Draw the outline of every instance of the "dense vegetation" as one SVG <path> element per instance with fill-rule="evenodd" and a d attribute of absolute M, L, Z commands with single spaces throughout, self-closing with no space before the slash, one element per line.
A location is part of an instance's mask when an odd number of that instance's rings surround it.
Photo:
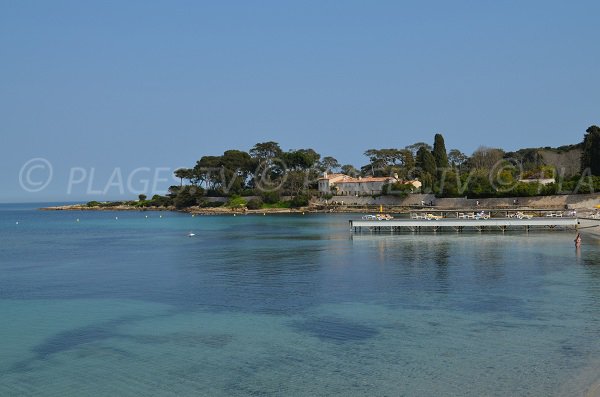
<path fill-rule="evenodd" d="M 368 149 L 364 153 L 369 162 L 358 169 L 349 164 L 342 165 L 332 156 L 322 156 L 311 148 L 284 151 L 276 141 L 256 143 L 248 152 L 229 149 L 219 156 L 208 155 L 200 158 L 193 167 L 178 169 L 174 174 L 180 181 L 179 185 L 171 186 L 166 196 L 155 195 L 150 199 L 141 194 L 139 200 L 120 204 L 140 207 L 173 206 L 180 209 L 193 206 L 243 208 L 254 209 L 299 207 L 308 205 L 310 198 L 317 195 L 317 180 L 323 172 L 340 172 L 352 176 L 397 176 L 402 180 L 419 179 L 422 183 L 421 193 L 433 193 L 440 197 L 516 197 L 573 193 L 587 193 L 600 190 L 600 127 L 592 126 L 587 129 L 582 143 L 554 148 L 529 148 L 511 152 L 482 146 L 469 156 L 457 149 L 447 151 L 442 134 L 435 134 L 433 146 L 421 141 L 401 148 Z M 404 196 L 410 193 L 409 186 L 397 183 L 387 186 L 382 193 Z M 210 197 L 227 197 L 227 201 L 216 201 Z M 90 206 L 110 205 L 105 203 L 90 202 Z M 555 180 L 551 183 L 540 183 L 541 180 Z"/>

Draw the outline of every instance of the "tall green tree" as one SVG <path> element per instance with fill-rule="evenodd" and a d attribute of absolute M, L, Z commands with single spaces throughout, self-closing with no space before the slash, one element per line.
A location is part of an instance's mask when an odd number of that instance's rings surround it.
<path fill-rule="evenodd" d="M 444 139 L 442 135 L 438 133 L 439 134 L 435 134 L 432 154 L 433 154 L 436 164 L 438 168 L 447 168 L 449 164 L 448 163 L 448 158 L 446 149 Z"/>
<path fill-rule="evenodd" d="M 417 153 L 416 163 L 417 167 L 421 168 L 423 172 L 427 173 L 433 177 L 436 175 L 437 167 L 435 159 L 432 153 L 424 146 L 422 146 Z"/>
<path fill-rule="evenodd" d="M 584 172 L 588 167 L 590 170 L 592 175 L 600 176 L 600 127 L 593 125 L 586 130 L 586 134 L 584 137 L 581 159 L 581 171 Z"/>
<path fill-rule="evenodd" d="M 416 166 L 420 169 L 419 176 L 422 183 L 421 191 L 424 193 L 428 193 L 432 191 L 435 181 L 437 170 L 435 159 L 430 150 L 428 150 L 425 146 L 421 146 L 417 151 L 416 160 Z"/>

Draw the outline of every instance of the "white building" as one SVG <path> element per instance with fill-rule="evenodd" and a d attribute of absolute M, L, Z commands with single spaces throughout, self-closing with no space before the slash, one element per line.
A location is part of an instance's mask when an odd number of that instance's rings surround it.
<path fill-rule="evenodd" d="M 383 189 L 384 185 L 401 182 L 395 174 L 394 177 L 360 177 L 356 178 L 341 174 L 330 174 L 324 173 L 322 177 L 318 179 L 318 189 L 320 194 L 347 195 L 353 196 L 362 195 L 372 195 L 381 194 Z M 404 181 L 403 183 L 412 185 L 414 190 L 421 188 L 421 182 L 417 180 L 412 181 Z"/>

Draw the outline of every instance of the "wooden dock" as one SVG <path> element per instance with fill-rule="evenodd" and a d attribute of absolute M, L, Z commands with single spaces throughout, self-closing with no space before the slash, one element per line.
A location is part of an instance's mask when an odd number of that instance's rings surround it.
<path fill-rule="evenodd" d="M 476 231 L 497 230 L 503 231 L 514 230 L 528 231 L 532 229 L 542 229 L 555 230 L 576 229 L 578 224 L 578 218 L 560 217 L 534 217 L 529 219 L 505 218 L 471 219 L 446 218 L 438 219 L 403 219 L 381 220 L 349 220 L 350 226 L 352 232 L 400 232 L 405 231 L 412 232 L 431 231 L 435 232 L 442 231 L 449 231 L 462 232 L 468 230 Z"/>

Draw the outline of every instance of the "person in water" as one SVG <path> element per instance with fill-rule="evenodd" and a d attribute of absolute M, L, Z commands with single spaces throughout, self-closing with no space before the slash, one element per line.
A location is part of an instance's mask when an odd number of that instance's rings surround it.
<path fill-rule="evenodd" d="M 579 233 L 578 233 L 574 241 L 576 247 L 580 247 L 581 243 L 581 237 Z"/>

